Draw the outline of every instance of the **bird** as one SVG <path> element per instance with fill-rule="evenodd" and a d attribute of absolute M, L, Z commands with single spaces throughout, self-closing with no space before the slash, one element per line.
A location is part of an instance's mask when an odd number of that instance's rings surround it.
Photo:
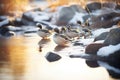
<path fill-rule="evenodd" d="M 68 26 L 65 32 L 66 36 L 70 37 L 69 38 L 74 40 L 75 38 L 79 38 L 80 36 L 80 32 L 76 29 L 72 29 L 71 26 Z"/>
<path fill-rule="evenodd" d="M 43 28 L 42 24 L 38 23 L 35 25 L 40 28 L 39 29 L 37 32 L 38 35 L 44 39 L 47 39 L 50 35 L 51 37 L 52 31 L 52 30 L 47 29 Z"/>
<path fill-rule="evenodd" d="M 57 45 L 62 46 L 68 46 L 71 42 L 71 41 L 68 37 L 61 33 L 60 34 L 60 30 L 58 28 L 54 28 L 55 35 L 54 33 L 53 38 L 53 40 Z"/>

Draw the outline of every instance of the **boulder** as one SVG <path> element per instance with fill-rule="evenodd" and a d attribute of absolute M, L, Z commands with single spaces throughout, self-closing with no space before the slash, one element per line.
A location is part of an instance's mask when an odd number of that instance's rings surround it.
<path fill-rule="evenodd" d="M 104 28 L 108 28 L 112 27 L 112 26 L 117 24 L 119 22 L 120 18 L 120 13 L 113 12 L 111 13 L 105 14 L 97 16 L 91 17 L 89 21 L 90 25 L 90 28 L 93 29 Z"/>
<path fill-rule="evenodd" d="M 62 57 L 57 54 L 52 52 L 48 52 L 46 56 L 45 56 L 48 61 L 51 62 L 58 61 L 60 59 L 62 59 L 60 58 Z"/>
<path fill-rule="evenodd" d="M 55 16 L 56 20 L 55 18 L 56 22 L 53 23 L 59 26 L 63 25 L 67 25 L 69 22 L 74 16 L 76 12 L 80 12 L 85 13 L 86 12 L 81 6 L 77 5 L 70 5 L 72 6 L 62 7 L 62 8 L 58 10 L 58 14 L 57 12 Z M 68 16 L 68 14 L 69 14 L 69 15 Z"/>
<path fill-rule="evenodd" d="M 88 45 L 85 49 L 85 53 L 88 54 L 92 54 L 96 55 L 98 50 L 102 47 L 105 46 L 103 43 L 92 43 Z"/>
<path fill-rule="evenodd" d="M 120 10 L 120 5 L 118 3 L 117 6 L 116 5 L 115 10 Z"/>
<path fill-rule="evenodd" d="M 38 11 L 34 12 L 36 11 L 29 11 L 24 13 L 23 13 L 21 21 L 24 25 L 31 25 L 35 26 L 37 22 L 44 21 L 49 21 L 50 19 L 50 17 L 47 13 Z"/>
<path fill-rule="evenodd" d="M 115 9 L 117 5 L 115 2 L 106 2 L 102 4 L 102 7 L 111 8 L 111 9 Z"/>
<path fill-rule="evenodd" d="M 91 12 L 93 12 L 97 10 L 101 9 L 101 3 L 99 2 L 94 2 L 87 4 L 85 8 L 88 13 Z"/>
<path fill-rule="evenodd" d="M 114 28 L 116 29 L 111 29 L 109 33 L 104 42 L 105 45 L 115 45 L 120 43 L 120 28 Z"/>
<path fill-rule="evenodd" d="M 101 40 L 105 40 L 105 39 L 109 33 L 110 32 L 104 32 L 99 35 L 100 36 L 95 37 L 94 42 L 97 41 Z"/>

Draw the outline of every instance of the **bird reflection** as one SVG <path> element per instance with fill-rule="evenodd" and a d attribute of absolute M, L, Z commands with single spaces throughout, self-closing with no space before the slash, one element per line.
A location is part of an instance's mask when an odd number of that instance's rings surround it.
<path fill-rule="evenodd" d="M 104 67 L 108 72 L 111 77 L 116 79 L 120 79 L 120 64 L 119 66 L 120 62 L 120 61 L 115 62 L 113 61 L 96 61 L 90 60 L 86 60 L 86 64 L 90 67 L 94 68 L 99 67 Z"/>
<path fill-rule="evenodd" d="M 54 49 L 54 51 L 60 51 L 68 46 L 61 46 L 57 45 Z"/>
<path fill-rule="evenodd" d="M 51 41 L 50 39 L 41 39 L 38 44 L 39 44 L 39 51 L 42 52 L 42 49 L 44 46 L 45 45 Z"/>

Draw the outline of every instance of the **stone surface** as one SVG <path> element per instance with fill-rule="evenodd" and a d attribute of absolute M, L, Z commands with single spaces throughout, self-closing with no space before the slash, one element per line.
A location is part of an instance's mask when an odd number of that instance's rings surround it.
<path fill-rule="evenodd" d="M 110 31 L 104 42 L 105 45 L 115 45 L 120 43 L 120 28 L 116 28 L 111 30 Z"/>
<path fill-rule="evenodd" d="M 80 12 L 85 13 L 86 12 L 81 6 L 77 5 L 70 5 L 72 6 L 63 7 L 60 9 L 56 15 L 56 20 L 55 24 L 58 25 L 67 25 L 71 19 L 72 19 L 76 12 Z"/>
<path fill-rule="evenodd" d="M 50 62 L 59 61 L 57 60 L 61 59 L 61 55 L 60 57 L 59 55 L 52 52 L 48 52 L 46 56 L 45 56 L 48 61 Z"/>
<path fill-rule="evenodd" d="M 96 55 L 98 50 L 102 47 L 106 45 L 103 44 L 101 43 L 92 43 L 88 45 L 85 49 L 85 53 L 88 54 L 95 54 Z"/>
<path fill-rule="evenodd" d="M 99 36 L 95 37 L 94 42 L 97 41 L 101 40 L 105 40 L 105 39 L 107 36 L 109 32 L 103 32 L 105 33 L 101 33 Z"/>
<path fill-rule="evenodd" d="M 101 3 L 99 2 L 95 2 L 87 4 L 85 8 L 87 12 L 93 12 L 93 11 L 101 9 Z"/>

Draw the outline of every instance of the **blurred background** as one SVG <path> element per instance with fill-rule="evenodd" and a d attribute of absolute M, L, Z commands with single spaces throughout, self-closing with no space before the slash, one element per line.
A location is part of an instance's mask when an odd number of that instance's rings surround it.
<path fill-rule="evenodd" d="M 41 2 L 45 2 L 48 4 L 43 6 L 45 7 L 50 7 L 54 9 L 55 8 L 58 6 L 62 5 L 66 5 L 76 3 L 81 5 L 84 6 L 87 2 L 92 1 L 104 2 L 105 1 L 111 1 L 115 2 L 119 4 L 120 2 L 120 0 L 0 0 L 0 15 L 6 14 L 10 13 L 8 14 L 18 11 L 18 12 L 22 11 L 22 12 L 30 9 L 31 8 L 29 7 L 34 5 L 32 4 L 36 2 L 37 5 L 41 5 Z"/>

